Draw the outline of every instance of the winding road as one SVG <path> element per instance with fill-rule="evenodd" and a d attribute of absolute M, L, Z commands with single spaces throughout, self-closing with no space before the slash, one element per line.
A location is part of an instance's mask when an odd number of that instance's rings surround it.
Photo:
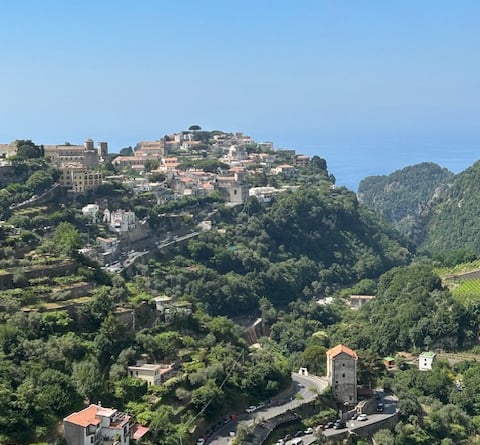
<path fill-rule="evenodd" d="M 245 423 L 250 426 L 261 421 L 268 420 L 311 401 L 315 399 L 319 393 L 323 391 L 328 385 L 326 379 L 313 376 L 307 376 L 296 373 L 292 373 L 292 385 L 290 390 L 284 393 L 279 398 L 273 398 L 270 404 L 251 414 L 243 413 L 234 421 L 229 422 L 213 433 L 208 440 L 208 444 L 215 445 L 227 445 L 231 442 L 232 436 L 230 433 L 236 433 L 239 424 Z"/>

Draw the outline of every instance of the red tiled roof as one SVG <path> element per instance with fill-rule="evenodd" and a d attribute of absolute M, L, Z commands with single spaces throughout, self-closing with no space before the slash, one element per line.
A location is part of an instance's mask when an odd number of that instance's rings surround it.
<path fill-rule="evenodd" d="M 332 358 L 340 354 L 340 353 L 344 353 L 356 359 L 358 358 L 356 352 L 349 348 L 343 345 L 339 344 L 326 352 L 327 356 Z"/>
<path fill-rule="evenodd" d="M 69 422 L 83 427 L 87 427 L 89 425 L 97 425 L 100 423 L 100 419 L 96 418 L 96 415 L 99 408 L 96 404 L 91 404 L 90 406 L 79 412 L 73 413 L 66 417 L 64 420 Z"/>
<path fill-rule="evenodd" d="M 141 426 L 140 424 L 135 424 L 132 429 L 133 435 L 133 439 L 136 440 L 140 439 L 141 438 L 150 431 L 148 427 Z"/>

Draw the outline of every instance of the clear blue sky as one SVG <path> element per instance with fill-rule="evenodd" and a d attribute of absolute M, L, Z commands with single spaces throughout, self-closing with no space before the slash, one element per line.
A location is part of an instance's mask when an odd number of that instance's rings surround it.
<path fill-rule="evenodd" d="M 414 162 L 431 159 L 457 171 L 471 164 L 480 146 L 480 2 L 476 0 L 373 0 L 239 0 L 95 0 L 71 1 L 49 0 L 4 0 L 0 14 L 0 143 L 27 137 L 38 143 L 82 142 L 86 137 L 109 142 L 111 151 L 198 124 L 205 129 L 239 130 L 259 140 L 271 140 L 278 146 L 324 157 L 339 181 L 355 188 L 359 178 L 376 173 L 386 173 Z"/>

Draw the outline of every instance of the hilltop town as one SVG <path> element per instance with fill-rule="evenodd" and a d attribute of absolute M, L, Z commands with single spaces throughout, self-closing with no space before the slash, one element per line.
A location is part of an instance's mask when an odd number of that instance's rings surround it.
<path fill-rule="evenodd" d="M 137 214 L 130 204 L 116 202 L 113 193 L 109 197 L 108 188 L 123 187 L 141 199 L 148 200 L 148 206 L 162 206 L 190 198 L 194 200 L 216 199 L 228 206 L 242 205 L 250 195 L 266 203 L 278 193 L 294 187 L 298 172 L 309 164 L 309 157 L 290 150 L 274 150 L 273 142 L 258 142 L 240 132 L 232 133 L 202 131 L 198 125 L 192 125 L 189 130 L 167 135 L 156 141 L 140 141 L 134 148 L 128 147 L 119 154 L 108 154 L 108 142 L 99 142 L 96 147 L 92 139 L 86 139 L 83 145 L 66 144 L 52 145 L 34 144 L 30 141 L 15 141 L 9 144 L 0 144 L 0 156 L 4 158 L 0 166 L 0 178 L 13 178 L 18 150 L 26 147 L 37 148 L 38 155 L 31 158 L 45 160 L 45 167 L 56 169 L 57 175 L 54 181 L 31 195 L 20 201 L 10 195 L 4 202 L 6 212 L 34 207 L 40 203 L 61 197 L 77 202 L 89 196 L 96 196 L 95 200 L 82 207 L 83 214 L 91 225 L 99 224 L 107 228 L 103 236 L 96 236 L 81 252 L 114 271 L 119 269 L 119 260 L 125 257 L 126 252 L 139 246 L 141 250 L 152 243 L 152 237 L 158 242 L 169 239 L 185 231 L 185 224 L 178 222 L 176 229 L 155 235 L 151 229 L 153 217 L 149 220 L 145 206 L 137 206 Z"/>
<path fill-rule="evenodd" d="M 445 437 L 465 441 L 471 434 L 478 411 L 478 364 L 464 360 L 441 361 L 443 351 L 474 350 L 480 333 L 475 310 L 465 310 L 474 302 L 456 300 L 425 258 L 417 260 L 414 245 L 381 217 L 361 204 L 354 192 L 336 185 L 324 159 L 274 147 L 273 142 L 257 142 L 245 134 L 203 130 L 196 124 L 188 129 L 109 154 L 108 142 L 49 145 L 22 139 L 0 146 L 0 394 L 0 443 L 99 444 L 109 445 L 190 443 L 306 445 L 317 441 L 365 443 L 375 437 L 391 443 L 395 435 L 410 440 L 420 423 L 426 442 L 437 443 Z M 455 425 L 454 432 L 445 432 L 445 422 Z"/>

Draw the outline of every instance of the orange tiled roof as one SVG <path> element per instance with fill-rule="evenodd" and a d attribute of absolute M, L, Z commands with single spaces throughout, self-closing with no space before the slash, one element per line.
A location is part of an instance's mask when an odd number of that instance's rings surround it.
<path fill-rule="evenodd" d="M 96 404 L 93 404 L 79 412 L 73 413 L 66 417 L 64 420 L 69 422 L 83 427 L 87 427 L 89 425 L 97 425 L 100 423 L 100 419 L 96 418 L 96 415 L 99 408 Z"/>
<path fill-rule="evenodd" d="M 132 429 L 133 438 L 134 440 L 138 440 L 142 438 L 145 434 L 146 434 L 151 430 L 147 427 L 142 426 L 139 424 L 135 424 L 133 428 Z"/>
<path fill-rule="evenodd" d="M 353 357 L 356 359 L 358 358 L 356 352 L 349 348 L 341 344 L 340 344 L 336 346 L 327 351 L 326 353 L 328 357 L 334 357 L 338 355 L 343 352 L 344 353 Z"/>

